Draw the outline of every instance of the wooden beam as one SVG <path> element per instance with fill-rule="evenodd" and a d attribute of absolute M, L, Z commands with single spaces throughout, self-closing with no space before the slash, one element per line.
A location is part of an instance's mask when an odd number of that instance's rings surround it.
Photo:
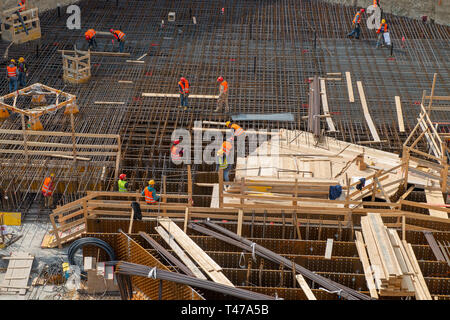
<path fill-rule="evenodd" d="M 90 51 L 91 56 L 92 55 L 105 56 L 126 57 L 130 57 L 130 53 L 109 52 Z M 73 54 L 76 52 L 73 50 L 57 50 L 58 53 L 69 53 Z M 76 50 L 85 54 L 89 53 L 87 52 L 89 51 L 82 51 Z"/>
<path fill-rule="evenodd" d="M 315 296 L 308 285 L 304 278 L 301 274 L 298 274 L 294 277 L 296 277 L 298 283 L 308 299 L 309 300 L 317 300 Z"/>
<path fill-rule="evenodd" d="M 141 94 L 144 97 L 162 97 L 175 98 L 179 98 L 180 96 L 179 94 L 163 93 L 145 93 L 145 92 Z M 189 98 L 193 98 L 212 99 L 218 99 L 219 96 L 213 95 L 189 95 Z"/>
<path fill-rule="evenodd" d="M 366 250 L 362 235 L 360 231 L 356 231 L 355 233 L 356 237 L 355 243 L 361 263 L 362 263 L 365 277 L 368 289 L 372 298 L 378 299 L 378 295 L 375 284 L 375 280 L 373 276 Z"/>
<path fill-rule="evenodd" d="M 362 83 L 361 81 L 357 81 L 357 85 L 360 97 L 363 110 L 367 123 L 371 132 L 372 136 L 375 141 L 380 141 L 380 139 L 375 126 L 371 117 L 366 100 L 366 99 Z"/>
<path fill-rule="evenodd" d="M 400 97 L 401 96 L 395 96 L 395 101 L 396 105 L 397 115 L 399 127 L 400 132 L 405 132 L 404 121 L 403 119 L 402 108 Z"/>
<path fill-rule="evenodd" d="M 346 78 L 348 91 L 349 101 L 353 103 L 355 100 L 353 90 L 351 76 L 350 72 L 346 72 Z"/>
<path fill-rule="evenodd" d="M 332 253 L 333 244 L 333 240 L 334 239 L 330 238 L 328 239 L 327 240 L 325 254 L 325 259 L 331 259 Z"/>
<path fill-rule="evenodd" d="M 320 80 L 321 90 L 322 105 L 324 113 L 327 117 L 326 118 L 327 124 L 331 132 L 335 132 L 336 130 L 332 118 L 328 116 L 330 113 L 328 105 L 328 102 L 326 88 L 325 80 Z"/>

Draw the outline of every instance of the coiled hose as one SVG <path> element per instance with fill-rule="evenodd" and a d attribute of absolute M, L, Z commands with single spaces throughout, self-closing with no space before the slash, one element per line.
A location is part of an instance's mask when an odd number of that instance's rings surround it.
<path fill-rule="evenodd" d="M 77 240 L 72 243 L 68 249 L 67 255 L 68 255 L 69 264 L 71 265 L 75 265 L 76 264 L 74 260 L 75 253 L 81 248 L 85 246 L 94 246 L 98 247 L 102 249 L 108 254 L 109 260 L 110 261 L 114 261 L 115 259 L 115 255 L 114 251 L 110 245 L 104 241 L 100 239 L 92 237 L 85 237 L 87 238 L 82 238 Z"/>

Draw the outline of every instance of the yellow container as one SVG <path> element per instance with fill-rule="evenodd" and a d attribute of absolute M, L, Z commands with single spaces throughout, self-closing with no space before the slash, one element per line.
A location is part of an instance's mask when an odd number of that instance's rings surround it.
<path fill-rule="evenodd" d="M 19 212 L 0 212 L 0 217 L 1 215 L 2 219 L 4 225 L 13 226 L 20 226 L 21 224 L 21 213 Z"/>

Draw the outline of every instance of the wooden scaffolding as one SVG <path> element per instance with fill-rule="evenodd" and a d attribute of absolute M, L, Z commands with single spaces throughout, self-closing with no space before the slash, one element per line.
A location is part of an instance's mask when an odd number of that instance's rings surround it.
<path fill-rule="evenodd" d="M 85 83 L 90 79 L 91 75 L 90 51 L 80 51 L 75 48 L 75 50 L 70 52 L 75 56 L 67 55 L 66 51 L 62 50 L 63 68 L 63 79 L 68 82 L 76 84 L 81 83 Z"/>
<path fill-rule="evenodd" d="M 8 41 L 17 44 L 23 43 L 41 38 L 41 32 L 39 16 L 37 7 L 28 9 L 23 6 L 17 7 L 8 9 L 1 12 L 1 24 L 2 40 Z M 18 11 L 21 9 L 26 9 L 21 12 Z"/>

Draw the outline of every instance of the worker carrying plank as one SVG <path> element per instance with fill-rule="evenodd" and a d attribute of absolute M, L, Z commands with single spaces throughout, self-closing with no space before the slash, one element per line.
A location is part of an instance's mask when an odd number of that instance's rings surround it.
<path fill-rule="evenodd" d="M 156 204 L 160 199 L 160 198 L 156 193 L 156 191 L 154 187 L 155 183 L 155 181 L 154 180 L 150 180 L 148 183 L 149 185 L 143 190 L 141 194 L 144 196 L 145 196 L 145 202 L 148 204 Z"/>
<path fill-rule="evenodd" d="M 127 179 L 126 174 L 122 174 L 124 173 L 120 174 L 118 182 L 118 191 L 121 192 L 128 192 L 128 182 L 125 180 Z"/>
<path fill-rule="evenodd" d="M 180 106 L 185 108 L 183 109 L 186 110 L 188 106 L 189 87 L 189 83 L 187 79 L 183 77 L 181 77 L 179 82 L 178 82 L 180 97 Z"/>
<path fill-rule="evenodd" d="M 44 180 L 41 191 L 44 198 L 45 207 L 49 208 L 52 204 L 52 196 L 54 188 L 53 182 L 54 174 L 55 173 L 51 173 L 50 176 L 46 177 Z"/>
<path fill-rule="evenodd" d="M 25 87 L 26 85 L 26 78 L 29 74 L 28 72 L 28 68 L 27 63 L 26 63 L 24 58 L 22 57 L 20 57 L 18 61 L 19 62 L 18 69 L 18 81 L 20 86 Z"/>
<path fill-rule="evenodd" d="M 119 30 L 110 29 L 110 33 L 112 33 L 115 38 L 116 38 L 119 43 L 119 52 L 121 52 L 121 54 L 124 50 L 124 46 L 126 39 L 126 34 Z"/>
<path fill-rule="evenodd" d="M 223 151 L 225 150 L 221 149 L 217 151 L 217 162 L 216 171 L 219 171 L 221 168 L 223 171 L 223 180 L 225 181 L 229 181 L 229 172 L 231 167 L 227 162 L 227 154 Z"/>
<path fill-rule="evenodd" d="M 86 41 L 88 41 L 89 48 L 91 48 L 96 49 L 97 45 L 96 38 L 96 32 L 94 29 L 90 29 L 85 32 L 85 37 Z"/>
<path fill-rule="evenodd" d="M 219 96 L 217 102 L 217 108 L 213 111 L 217 112 L 221 110 L 224 104 L 225 104 L 225 112 L 229 112 L 228 97 L 228 84 L 221 75 L 219 78 L 218 76 L 217 82 L 219 82 Z"/>
<path fill-rule="evenodd" d="M 180 140 L 177 139 L 172 142 L 172 145 L 170 149 L 172 162 L 176 164 L 179 164 L 182 159 L 183 155 L 183 148 L 182 148 L 179 146 Z"/>
<path fill-rule="evenodd" d="M 246 132 L 240 127 L 240 126 L 235 123 L 231 123 L 231 121 L 227 121 L 226 123 L 226 127 L 233 129 L 233 131 L 232 135 L 231 140 L 234 140 L 234 137 L 237 137 L 241 135 Z"/>
<path fill-rule="evenodd" d="M 390 45 L 390 41 L 388 25 L 385 20 L 384 18 L 381 22 L 380 26 L 377 31 L 376 33 L 379 34 L 378 39 L 376 44 L 376 48 L 377 48 L 381 45 L 384 46 L 384 44 L 389 45 Z"/>
<path fill-rule="evenodd" d="M 365 11 L 366 10 L 362 8 L 356 13 L 353 19 L 352 24 L 353 31 L 352 31 L 346 36 L 351 37 L 353 37 L 355 34 L 355 39 L 359 39 L 360 35 L 360 24 L 362 15 Z"/>
<path fill-rule="evenodd" d="M 18 89 L 18 72 L 16 64 L 16 60 L 12 59 L 7 67 L 6 74 L 7 74 L 7 78 L 9 81 L 9 90 L 10 92 L 17 91 Z"/>

